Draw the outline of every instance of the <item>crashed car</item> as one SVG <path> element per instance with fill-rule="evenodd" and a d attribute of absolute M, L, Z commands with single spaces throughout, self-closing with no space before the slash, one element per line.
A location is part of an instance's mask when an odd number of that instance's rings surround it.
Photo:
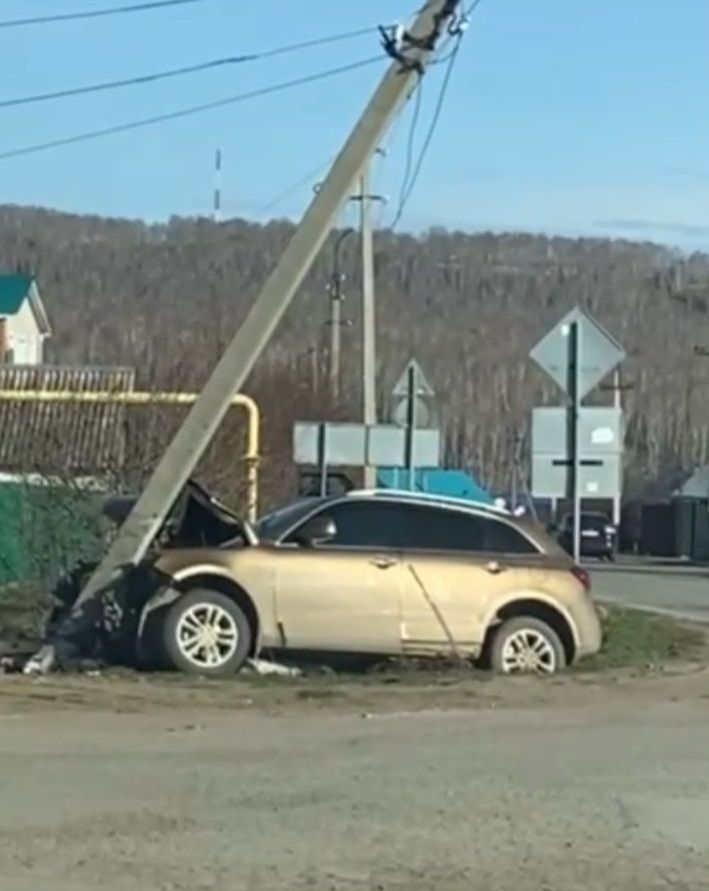
<path fill-rule="evenodd" d="M 302 499 L 263 517 L 253 528 L 190 482 L 150 558 L 127 574 L 118 591 L 100 597 L 91 632 L 110 651 L 133 651 L 138 659 L 156 661 L 160 666 L 209 677 L 235 674 L 249 658 L 265 653 L 349 654 L 376 657 L 454 657 L 481 660 L 503 673 L 532 672 L 551 674 L 600 648 L 601 632 L 587 574 L 539 527 L 502 509 L 460 500 L 396 491 L 351 491 L 338 496 Z M 117 521 L 130 510 L 130 501 L 110 505 Z M 72 619 L 56 617 L 65 639 L 72 637 Z M 90 633 L 85 615 L 80 623 L 75 616 L 76 638 Z M 80 587 L 79 577 L 74 579 L 74 597 Z"/>

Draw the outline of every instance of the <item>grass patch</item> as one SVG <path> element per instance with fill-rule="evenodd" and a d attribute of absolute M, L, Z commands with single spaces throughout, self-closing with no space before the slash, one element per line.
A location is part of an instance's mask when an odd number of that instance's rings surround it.
<path fill-rule="evenodd" d="M 705 656 L 707 652 L 707 636 L 704 629 L 681 622 L 670 617 L 616 607 L 607 607 L 603 621 L 604 641 L 601 651 L 597 655 L 583 660 L 580 664 L 581 669 L 591 669 L 646 668 L 680 660 L 687 661 Z"/>

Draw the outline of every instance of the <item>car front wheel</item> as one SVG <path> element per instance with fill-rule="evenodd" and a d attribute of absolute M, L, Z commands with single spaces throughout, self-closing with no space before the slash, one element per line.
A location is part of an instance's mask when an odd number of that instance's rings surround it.
<path fill-rule="evenodd" d="M 217 677 L 235 674 L 243 665 L 251 651 L 252 631 L 249 621 L 238 605 L 227 596 L 219 592 L 206 589 L 194 589 L 183 595 L 169 607 L 162 621 L 161 634 L 163 651 L 169 668 L 186 673 Z"/>
<path fill-rule="evenodd" d="M 490 654 L 490 663 L 493 671 L 505 674 L 532 674 L 549 675 L 563 669 L 566 664 L 566 655 L 560 639 L 556 632 L 543 621 L 530 617 L 515 617 L 504 622 L 496 631 Z"/>

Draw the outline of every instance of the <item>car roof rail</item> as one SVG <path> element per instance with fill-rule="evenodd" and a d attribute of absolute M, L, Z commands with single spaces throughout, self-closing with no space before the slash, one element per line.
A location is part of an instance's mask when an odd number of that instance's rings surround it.
<path fill-rule="evenodd" d="M 398 499 L 432 503 L 481 510 L 502 516 L 512 517 L 513 513 L 507 508 L 492 503 L 459 497 L 391 488 L 375 488 L 373 489 L 357 489 L 349 491 L 346 497 L 358 496 L 363 497 L 392 497 Z"/>

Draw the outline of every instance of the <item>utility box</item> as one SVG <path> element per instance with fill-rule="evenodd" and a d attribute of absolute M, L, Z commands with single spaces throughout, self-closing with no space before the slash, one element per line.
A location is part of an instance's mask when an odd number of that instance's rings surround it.
<path fill-rule="evenodd" d="M 698 562 L 709 562 L 709 499 L 674 497 L 671 502 L 644 505 L 642 509 L 640 551 L 646 555 L 674 559 L 681 558 Z"/>

